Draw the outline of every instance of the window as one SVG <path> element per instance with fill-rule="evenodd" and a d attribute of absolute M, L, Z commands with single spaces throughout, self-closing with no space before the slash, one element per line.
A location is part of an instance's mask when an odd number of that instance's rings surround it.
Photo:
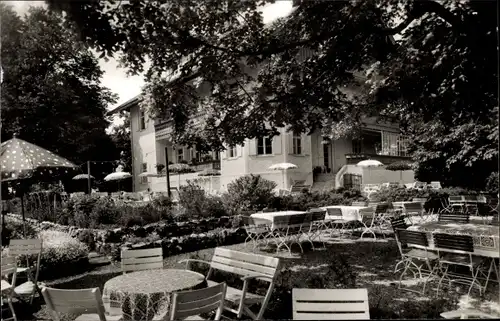
<path fill-rule="evenodd" d="M 179 163 L 184 160 L 183 148 L 179 148 L 177 151 L 177 163 Z"/>
<path fill-rule="evenodd" d="M 139 130 L 145 130 L 146 128 L 146 120 L 145 111 L 142 109 L 140 109 L 139 114 Z"/>
<path fill-rule="evenodd" d="M 352 153 L 355 154 L 360 154 L 362 151 L 362 141 L 358 139 L 353 139 L 352 142 Z"/>
<path fill-rule="evenodd" d="M 293 133 L 292 140 L 292 148 L 293 154 L 299 155 L 302 154 L 302 150 L 301 141 L 302 143 L 301 135 L 299 134 Z"/>
<path fill-rule="evenodd" d="M 215 160 L 219 160 L 220 158 L 220 153 L 218 152 L 213 152 L 213 159 Z"/>
<path fill-rule="evenodd" d="M 272 153 L 272 138 L 266 137 L 262 137 L 257 139 L 257 155 L 271 155 Z"/>
<path fill-rule="evenodd" d="M 228 152 L 228 158 L 233 158 L 237 157 L 237 153 L 236 146 L 232 146 L 234 147 L 229 147 Z"/>
<path fill-rule="evenodd" d="M 142 173 L 148 172 L 147 171 L 147 163 L 142 163 Z M 142 184 L 146 184 L 148 183 L 147 178 L 148 177 L 141 177 L 140 183 Z"/>

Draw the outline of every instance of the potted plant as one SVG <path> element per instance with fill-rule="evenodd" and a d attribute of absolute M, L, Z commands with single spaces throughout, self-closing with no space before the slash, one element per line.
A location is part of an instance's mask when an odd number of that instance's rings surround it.
<path fill-rule="evenodd" d="M 161 174 L 165 168 L 165 165 L 163 164 L 156 164 L 155 166 L 158 174 Z"/>

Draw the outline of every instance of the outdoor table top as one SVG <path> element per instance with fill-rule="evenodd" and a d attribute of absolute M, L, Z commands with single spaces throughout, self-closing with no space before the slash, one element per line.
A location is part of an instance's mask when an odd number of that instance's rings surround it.
<path fill-rule="evenodd" d="M 499 244 L 499 236 L 500 232 L 498 226 L 488 225 L 478 222 L 474 222 L 465 224 L 461 224 L 446 222 L 433 221 L 411 226 L 407 230 L 420 231 L 428 233 L 429 247 L 433 249 L 433 244 L 432 233 L 441 233 L 455 235 L 469 235 L 473 237 L 474 245 L 474 254 L 479 256 L 496 257 L 500 257 Z"/>
<path fill-rule="evenodd" d="M 103 295 L 103 300 L 106 310 L 111 315 L 123 315 L 124 319 L 150 319 L 165 315 L 168 311 L 170 304 L 170 294 L 176 291 L 193 289 L 205 284 L 205 277 L 201 274 L 193 271 L 178 269 L 156 269 L 133 272 L 117 276 L 107 281 L 104 286 Z"/>

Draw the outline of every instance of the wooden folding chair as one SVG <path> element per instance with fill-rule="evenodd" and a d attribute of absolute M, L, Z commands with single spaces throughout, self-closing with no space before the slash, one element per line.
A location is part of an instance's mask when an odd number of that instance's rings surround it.
<path fill-rule="evenodd" d="M 199 316 L 199 314 L 217 311 L 213 320 L 220 320 L 224 308 L 224 304 L 227 288 L 226 283 L 221 283 L 216 285 L 202 289 L 189 291 L 176 292 L 172 294 L 172 303 L 170 315 L 170 320 L 178 320 L 196 316 L 196 320 L 205 320 Z"/>
<path fill-rule="evenodd" d="M 152 249 L 129 250 L 121 250 L 121 266 L 124 275 L 127 272 L 145 270 L 159 269 L 163 269 L 163 255 L 162 248 L 150 248 Z"/>
<path fill-rule="evenodd" d="M 246 238 L 244 243 L 246 247 L 248 241 L 252 241 L 253 245 L 253 252 L 257 248 L 260 240 L 265 240 L 269 230 L 266 225 L 258 225 L 255 221 L 251 216 L 242 215 L 241 217 L 243 224 L 245 230 L 247 234 L 247 238 Z"/>
<path fill-rule="evenodd" d="M 469 296 L 473 287 L 477 286 L 481 295 L 484 288 L 483 287 L 477 278 L 478 274 L 481 270 L 484 264 L 484 260 L 482 258 L 471 255 L 474 251 L 473 239 L 472 236 L 466 235 L 454 235 L 439 233 L 433 233 L 434 245 L 438 252 L 439 271 L 442 275 L 439 281 L 436 295 L 439 295 L 439 291 L 443 280 L 448 279 L 450 286 L 452 282 L 469 285 L 470 285 L 468 293 Z M 448 275 L 448 270 L 451 265 L 468 267 L 471 273 L 470 278 L 463 275 L 457 276 L 453 279 Z"/>
<path fill-rule="evenodd" d="M 365 320 L 370 319 L 369 310 L 368 292 L 367 289 L 314 289 L 292 288 L 293 320 Z"/>
<path fill-rule="evenodd" d="M 7 302 L 12 315 L 13 316 L 9 318 L 5 318 L 2 312 L 2 320 L 12 320 L 17 321 L 17 317 L 13 306 L 12 299 L 15 294 L 14 290 L 15 288 L 17 269 L 16 258 L 11 256 L 1 257 L 1 290 L 2 306 L 4 298 Z M 8 278 L 12 273 L 12 280 L 9 284 Z"/>
<path fill-rule="evenodd" d="M 302 254 L 303 250 L 300 239 L 303 233 L 303 224 L 309 224 L 310 222 L 306 222 L 306 218 L 310 219 L 305 213 L 303 214 L 296 214 L 288 216 L 278 216 L 274 217 L 273 224 L 276 226 L 271 233 L 275 239 L 276 247 L 277 245 L 276 253 L 278 253 L 280 248 L 285 246 L 288 250 L 291 255 L 291 248 L 293 244 L 297 244 L 300 248 Z"/>
<path fill-rule="evenodd" d="M 311 209 L 308 213 L 309 219 L 305 220 L 310 222 L 309 226 L 304 222 L 303 229 L 303 234 L 311 245 L 313 250 L 315 248 L 313 243 L 316 239 L 323 244 L 323 248 L 325 248 L 325 242 L 322 240 L 321 235 L 327 227 L 325 223 L 326 210 L 322 209 Z"/>
<path fill-rule="evenodd" d="M 42 294 L 48 309 L 50 311 L 53 320 L 57 321 L 61 320 L 59 313 L 75 314 L 79 316 L 74 321 L 93 321 L 97 320 L 101 321 L 114 320 L 118 320 L 122 317 L 121 315 L 113 316 L 106 315 L 105 310 L 100 291 L 98 287 L 94 288 L 82 289 L 75 290 L 59 289 L 44 287 L 42 290 Z"/>
<path fill-rule="evenodd" d="M 470 218 L 470 214 L 466 212 L 459 212 L 455 211 L 453 212 L 447 212 L 439 213 L 438 216 L 438 222 L 443 222 L 456 223 L 465 224 L 469 223 Z"/>
<path fill-rule="evenodd" d="M 38 284 L 38 279 L 40 266 L 40 262 L 42 250 L 42 239 L 11 239 L 9 245 L 9 249 L 8 251 L 9 255 L 15 257 L 22 256 L 26 256 L 26 267 L 17 267 L 17 273 L 26 273 L 28 280 L 15 288 L 16 294 L 21 297 L 30 297 L 30 304 L 32 304 L 36 291 L 41 296 L 41 291 Z M 34 254 L 36 257 L 36 262 L 32 265 L 31 259 Z M 33 271 L 35 272 L 35 276 L 33 276 Z"/>
<path fill-rule="evenodd" d="M 424 294 L 427 282 L 436 274 L 437 266 L 433 263 L 438 259 L 438 255 L 427 250 L 428 246 L 429 246 L 426 232 L 410 231 L 403 229 L 396 229 L 396 238 L 402 259 L 396 266 L 401 263 L 405 266 L 404 270 L 400 276 L 399 283 L 399 287 L 401 290 L 402 280 L 407 271 L 411 271 L 416 279 L 418 273 L 419 278 L 423 281 L 422 272 L 425 271 L 424 267 L 426 267 L 429 274 L 425 280 L 422 290 L 419 294 Z M 415 245 L 423 247 L 423 249 L 415 248 L 409 248 L 408 245 Z M 403 288 L 405 290 L 415 292 L 412 290 Z M 420 265 L 415 262 L 422 262 Z"/>

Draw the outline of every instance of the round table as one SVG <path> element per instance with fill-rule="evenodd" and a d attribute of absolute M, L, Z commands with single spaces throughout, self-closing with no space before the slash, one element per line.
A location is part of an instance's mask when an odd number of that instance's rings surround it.
<path fill-rule="evenodd" d="M 103 293 L 103 300 L 106 311 L 111 315 L 122 315 L 124 320 L 148 320 L 157 319 L 167 314 L 170 306 L 170 295 L 172 292 L 185 290 L 197 289 L 206 287 L 205 277 L 201 274 L 189 270 L 173 269 L 162 269 L 160 270 L 148 270 L 129 273 L 118 276 L 107 281 L 104 286 Z"/>

